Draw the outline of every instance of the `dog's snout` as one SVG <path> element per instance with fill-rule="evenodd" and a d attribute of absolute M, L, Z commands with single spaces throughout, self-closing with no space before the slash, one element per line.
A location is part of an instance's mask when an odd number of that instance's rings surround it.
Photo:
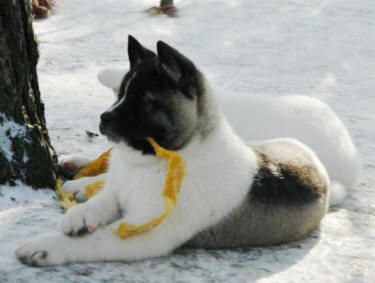
<path fill-rule="evenodd" d="M 107 134 L 112 131 L 111 129 L 113 128 L 113 124 L 115 124 L 116 116 L 116 114 L 112 111 L 106 111 L 108 112 L 104 112 L 100 117 L 100 123 L 99 128 L 102 134 L 106 135 Z"/>
<path fill-rule="evenodd" d="M 113 112 L 105 112 L 101 115 L 100 119 L 101 117 L 101 122 L 103 123 L 107 123 L 114 119 L 115 116 Z"/>

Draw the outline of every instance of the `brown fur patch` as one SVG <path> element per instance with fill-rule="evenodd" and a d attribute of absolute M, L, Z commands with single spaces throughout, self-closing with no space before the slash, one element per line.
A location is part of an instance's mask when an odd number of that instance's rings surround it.
<path fill-rule="evenodd" d="M 266 154 L 255 149 L 255 151 L 260 161 L 259 168 L 252 185 L 250 194 L 252 195 L 252 199 L 263 203 L 286 204 L 303 204 L 315 200 L 327 191 L 327 188 L 320 174 L 316 168 L 308 165 L 299 166 L 292 163 L 279 163 L 273 160 L 270 160 Z"/>

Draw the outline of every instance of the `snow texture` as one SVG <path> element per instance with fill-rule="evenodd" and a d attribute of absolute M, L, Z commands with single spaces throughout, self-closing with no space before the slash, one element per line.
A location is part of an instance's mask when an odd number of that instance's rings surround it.
<path fill-rule="evenodd" d="M 60 229 L 59 220 L 62 213 L 52 191 L 36 191 L 20 184 L 16 187 L 0 186 L 0 282 L 255 282 L 374 282 L 375 274 L 375 105 L 375 3 L 371 0 L 324 0 L 308 1 L 274 0 L 268 1 L 238 0 L 174 1 L 179 10 L 179 17 L 175 18 L 149 16 L 143 11 L 159 1 L 119 0 L 106 1 L 92 0 L 58 0 L 55 14 L 49 20 L 35 21 L 34 26 L 40 42 L 41 56 L 38 67 L 40 88 L 45 102 L 47 122 L 53 144 L 59 154 L 80 153 L 92 158 L 107 148 L 104 137 L 88 138 L 85 131 L 98 132 L 99 114 L 112 104 L 114 94 L 98 82 L 96 76 L 100 69 L 111 67 L 127 67 L 126 42 L 127 34 L 132 34 L 146 46 L 154 49 L 156 41 L 162 39 L 190 57 L 207 76 L 212 86 L 228 97 L 303 94 L 318 98 L 330 105 L 345 123 L 361 155 L 363 168 L 357 185 L 349 189 L 349 194 L 340 206 L 331 210 L 316 231 L 303 240 L 276 247 L 218 251 L 180 250 L 167 257 L 132 263 L 111 263 L 77 264 L 56 267 L 38 268 L 27 267 L 18 262 L 14 254 L 16 247 L 25 239 Z"/>
<path fill-rule="evenodd" d="M 16 137 L 21 138 L 25 138 L 26 132 L 26 128 L 23 126 L 13 121 L 8 119 L 3 113 L 0 113 L 0 152 L 4 154 L 8 161 L 11 161 L 13 158 L 12 142 L 11 138 L 15 138 Z M 28 158 L 26 154 L 24 154 L 23 159 L 24 162 L 27 162 Z"/>

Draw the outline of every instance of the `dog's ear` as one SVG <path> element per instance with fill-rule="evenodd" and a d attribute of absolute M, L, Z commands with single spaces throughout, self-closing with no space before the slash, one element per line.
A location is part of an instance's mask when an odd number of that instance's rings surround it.
<path fill-rule="evenodd" d="M 157 41 L 157 51 L 162 70 L 163 70 L 170 79 L 180 86 L 186 85 L 193 86 L 195 81 L 197 71 L 195 66 L 192 61 L 191 61 L 175 49 L 170 46 L 162 41 Z"/>
<path fill-rule="evenodd" d="M 129 35 L 128 38 L 128 55 L 130 63 L 130 68 L 132 68 L 143 61 L 143 60 L 150 59 L 156 56 L 156 54 L 152 51 L 142 46 L 133 36 Z"/>

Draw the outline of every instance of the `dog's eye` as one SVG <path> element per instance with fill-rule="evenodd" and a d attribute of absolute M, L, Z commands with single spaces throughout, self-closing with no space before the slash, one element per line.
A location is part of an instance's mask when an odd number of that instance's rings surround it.
<path fill-rule="evenodd" d="M 121 92 L 121 88 L 117 95 L 118 98 L 116 99 L 119 101 L 125 96 L 125 92 L 122 90 Z"/>
<path fill-rule="evenodd" d="M 150 111 L 152 110 L 154 106 L 154 100 L 147 96 L 143 96 L 142 99 L 142 107 L 144 111 Z"/>

